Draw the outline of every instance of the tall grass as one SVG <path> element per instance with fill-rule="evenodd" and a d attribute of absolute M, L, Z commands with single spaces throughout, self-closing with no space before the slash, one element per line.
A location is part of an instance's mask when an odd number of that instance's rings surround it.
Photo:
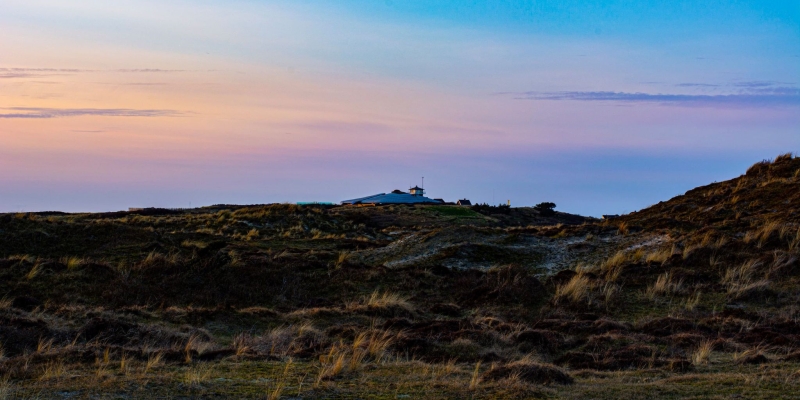
<path fill-rule="evenodd" d="M 335 267 L 336 269 L 340 269 L 347 261 L 351 254 L 349 251 L 340 251 L 338 255 L 337 262 L 336 260 Z"/>
<path fill-rule="evenodd" d="M 190 386 L 195 387 L 209 380 L 213 374 L 213 370 L 211 366 L 204 364 L 200 364 L 200 365 L 188 368 L 185 372 L 183 379 L 184 383 Z"/>
<path fill-rule="evenodd" d="M 281 397 L 286 387 L 289 376 L 289 372 L 293 364 L 293 360 L 290 358 L 286 364 L 282 374 L 276 381 L 275 387 L 270 390 L 268 388 L 267 399 L 270 400 L 279 400 Z"/>
<path fill-rule="evenodd" d="M 61 378 L 67 374 L 67 368 L 64 362 L 60 360 L 48 362 L 45 366 L 44 369 L 39 379 L 42 380 L 47 380 Z"/>
<path fill-rule="evenodd" d="M 41 273 L 43 269 L 42 263 L 40 261 L 36 261 L 32 268 L 31 269 L 26 275 L 26 279 L 28 280 L 32 280 L 33 279 Z"/>
<path fill-rule="evenodd" d="M 673 249 L 664 247 L 660 249 L 655 250 L 647 254 L 645 258 L 645 262 L 649 264 L 655 263 L 663 265 L 673 254 Z"/>
<path fill-rule="evenodd" d="M 692 352 L 691 359 L 693 365 L 700 365 L 707 364 L 714 347 L 714 341 L 706 341 L 701 344 Z"/>
<path fill-rule="evenodd" d="M 471 377 L 469 384 L 469 390 L 474 391 L 472 390 L 476 390 L 479 386 L 482 380 L 481 378 L 480 371 L 481 361 L 477 362 L 473 371 Z"/>
<path fill-rule="evenodd" d="M 157 368 L 162 365 L 162 361 L 163 355 L 161 352 L 157 352 L 150 355 L 146 363 L 143 370 L 143 374 L 147 374 L 150 371 Z"/>
<path fill-rule="evenodd" d="M 579 273 L 566 283 L 557 287 L 553 300 L 555 304 L 566 304 L 579 305 L 589 303 L 591 292 L 594 287 L 594 285 L 588 277 Z"/>
<path fill-rule="evenodd" d="M 700 304 L 701 298 L 701 292 L 697 292 L 687 298 L 684 303 L 684 308 L 688 311 L 694 311 L 696 307 Z"/>
<path fill-rule="evenodd" d="M 43 338 L 40 338 L 37 344 L 36 354 L 44 354 L 50 352 L 54 347 L 54 341 L 53 339 L 49 339 L 47 340 Z"/>
<path fill-rule="evenodd" d="M 369 295 L 362 298 L 360 302 L 356 303 L 351 303 L 347 308 L 357 308 L 360 306 L 375 309 L 382 309 L 398 307 L 409 311 L 413 311 L 414 307 L 408 300 L 408 298 L 395 293 L 383 292 L 376 290 Z"/>
<path fill-rule="evenodd" d="M 212 344 L 203 340 L 200 336 L 194 334 L 189 337 L 184 347 L 185 361 L 189 364 L 192 360 L 192 354 L 195 352 L 200 355 L 204 353 L 212 347 Z"/>
<path fill-rule="evenodd" d="M 767 241 L 775 234 L 782 239 L 788 236 L 791 226 L 786 225 L 782 222 L 773 220 L 766 223 L 760 228 L 752 231 L 748 231 L 743 239 L 745 243 L 749 243 L 756 242 L 757 248 L 762 248 Z"/>
<path fill-rule="evenodd" d="M 393 336 L 389 332 L 383 331 L 376 331 L 371 333 L 363 332 L 355 337 L 352 344 L 348 346 L 342 342 L 337 343 L 331 347 L 327 355 L 320 356 L 319 360 L 321 365 L 319 373 L 315 385 L 318 386 L 322 380 L 332 378 L 347 372 L 351 372 L 358 371 L 365 363 L 370 362 L 379 363 L 385 358 L 389 347 L 393 344 L 394 340 Z"/>
<path fill-rule="evenodd" d="M 738 298 L 754 291 L 765 290 L 770 286 L 770 282 L 765 279 L 756 279 L 756 275 L 757 271 L 762 265 L 761 261 L 753 259 L 744 263 L 737 267 L 733 267 L 726 270 L 721 282 L 727 289 L 728 294 L 733 296 L 734 298 Z"/>
<path fill-rule="evenodd" d="M 682 280 L 675 280 L 669 271 L 658 277 L 655 283 L 647 288 L 646 295 L 650 300 L 654 300 L 657 296 L 666 296 L 678 293 L 682 290 L 683 282 Z"/>
<path fill-rule="evenodd" d="M 619 251 L 604 262 L 600 267 L 601 272 L 604 274 L 605 279 L 612 282 L 616 281 L 621 274 L 624 267 L 625 263 L 629 261 L 629 257 L 625 251 Z"/>

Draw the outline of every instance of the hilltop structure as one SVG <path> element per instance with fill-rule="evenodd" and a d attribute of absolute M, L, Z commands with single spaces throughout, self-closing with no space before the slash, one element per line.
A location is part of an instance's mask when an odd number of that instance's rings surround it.
<path fill-rule="evenodd" d="M 386 204 L 443 204 L 444 202 L 439 199 L 432 199 L 424 196 L 424 189 L 416 186 L 409 189 L 409 192 L 404 192 L 399 190 L 395 190 L 390 193 L 382 193 L 370 196 L 342 201 L 341 204 L 346 205 L 373 204 L 371 205 Z"/>

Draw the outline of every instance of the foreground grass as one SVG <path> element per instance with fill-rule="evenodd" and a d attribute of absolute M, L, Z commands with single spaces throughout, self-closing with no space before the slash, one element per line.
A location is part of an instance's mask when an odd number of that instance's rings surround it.
<path fill-rule="evenodd" d="M 449 398 L 560 398 L 571 399 L 592 398 L 596 399 L 639 398 L 798 398 L 800 391 L 800 363 L 778 363 L 768 366 L 734 366 L 726 363 L 712 364 L 690 373 L 674 373 L 662 370 L 641 370 L 602 372 L 586 370 L 573 372 L 575 383 L 571 385 L 533 385 L 514 377 L 499 381 L 486 381 L 473 375 L 475 366 L 470 364 L 432 364 L 410 360 L 391 360 L 381 363 L 364 365 L 360 370 L 329 379 L 319 380 L 319 363 L 289 361 L 264 362 L 229 360 L 215 363 L 160 367 L 144 372 L 144 365 L 135 364 L 124 370 L 117 368 L 99 369 L 66 365 L 59 375 L 43 375 L 40 379 L 20 382 L 0 380 L 0 395 L 7 399 L 24 398 L 182 398 L 360 398 L 383 399 L 412 398 L 442 399 Z M 492 365 L 480 365 L 481 372 L 490 369 Z"/>

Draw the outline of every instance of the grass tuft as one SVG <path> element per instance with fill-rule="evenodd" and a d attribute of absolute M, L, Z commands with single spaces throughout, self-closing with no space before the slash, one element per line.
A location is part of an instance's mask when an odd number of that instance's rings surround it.
<path fill-rule="evenodd" d="M 713 350 L 714 345 L 714 341 L 706 341 L 702 343 L 692 352 L 691 359 L 693 365 L 704 365 L 709 362 L 709 358 Z"/>
<path fill-rule="evenodd" d="M 586 304 L 589 302 L 592 289 L 593 289 L 594 285 L 588 277 L 579 273 L 566 283 L 557 287 L 553 300 L 556 305 L 560 304 L 581 305 Z"/>
<path fill-rule="evenodd" d="M 758 268 L 762 266 L 761 260 L 752 259 L 739 266 L 727 269 L 721 281 L 721 282 L 727 289 L 728 294 L 735 298 L 741 298 L 753 292 L 767 290 L 771 284 L 769 280 L 765 279 L 756 279 L 755 276 Z"/>
<path fill-rule="evenodd" d="M 669 271 L 658 277 L 655 283 L 647 288 L 646 295 L 650 300 L 654 300 L 657 296 L 667 296 L 679 293 L 682 290 L 683 284 L 682 280 L 675 281 Z"/>
<path fill-rule="evenodd" d="M 28 280 L 32 280 L 33 279 L 40 274 L 43 269 L 43 266 L 41 262 L 38 261 L 37 260 L 31 269 L 26 275 L 26 279 Z"/>
<path fill-rule="evenodd" d="M 67 370 L 66 366 L 64 362 L 60 360 L 56 361 L 52 361 L 46 364 L 44 368 L 43 372 L 40 376 L 39 380 L 47 380 L 61 378 L 67 374 Z"/>
<path fill-rule="evenodd" d="M 362 298 L 361 302 L 350 308 L 357 308 L 358 305 L 369 308 L 375 309 L 401 308 L 412 312 L 414 309 L 413 305 L 408 300 L 408 298 L 395 293 L 385 292 L 381 293 L 380 291 L 376 290 L 369 295 Z"/>
<path fill-rule="evenodd" d="M 143 374 L 147 374 L 148 372 L 157 368 L 163 364 L 162 360 L 164 355 L 160 352 L 155 352 L 157 353 L 150 354 L 146 363 L 143 370 Z"/>
<path fill-rule="evenodd" d="M 477 362 L 473 371 L 469 384 L 469 390 L 472 391 L 476 390 L 479 386 L 482 380 L 480 373 L 480 371 L 481 361 Z"/>
<path fill-rule="evenodd" d="M 68 270 L 72 270 L 77 268 L 86 263 L 85 259 L 73 256 L 68 257 L 63 257 L 59 259 L 59 262 L 67 267 Z"/>

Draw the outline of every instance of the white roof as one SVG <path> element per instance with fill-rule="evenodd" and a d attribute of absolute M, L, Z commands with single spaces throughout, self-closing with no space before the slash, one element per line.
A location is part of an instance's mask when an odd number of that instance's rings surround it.
<path fill-rule="evenodd" d="M 400 194 L 396 193 L 382 193 L 365 197 L 342 201 L 341 204 L 406 204 L 429 203 L 441 203 L 438 201 L 422 196 L 416 196 L 411 194 L 405 193 Z"/>

